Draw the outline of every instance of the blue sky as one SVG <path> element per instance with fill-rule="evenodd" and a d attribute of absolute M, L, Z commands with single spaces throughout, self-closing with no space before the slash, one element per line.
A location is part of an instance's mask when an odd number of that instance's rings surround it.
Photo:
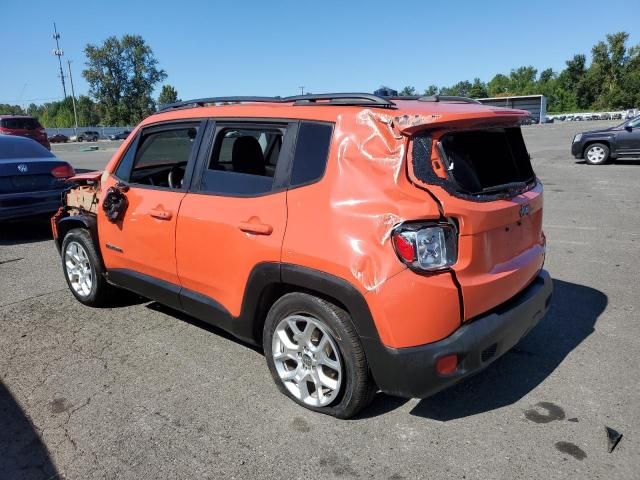
<path fill-rule="evenodd" d="M 52 21 L 57 23 L 66 60 L 71 58 L 77 95 L 87 93 L 88 86 L 80 74 L 85 62 L 83 50 L 86 43 L 99 43 L 110 35 L 139 34 L 148 42 L 168 76 L 165 82 L 174 85 L 182 99 L 218 95 L 289 95 L 298 93 L 301 85 L 313 93 L 340 91 L 372 91 L 383 83 L 398 89 L 411 84 L 422 90 L 431 83 L 441 86 L 476 77 L 486 81 L 496 74 L 523 65 L 559 70 L 574 53 L 589 53 L 592 45 L 609 33 L 623 30 L 631 33 L 631 44 L 640 43 L 640 5 L 637 0 L 583 1 L 421 1 L 386 2 L 330 1 L 165 1 L 51 2 L 35 0 L 24 2 L 0 0 L 1 37 L 0 103 L 25 104 L 62 98 L 57 61 L 53 54 Z"/>

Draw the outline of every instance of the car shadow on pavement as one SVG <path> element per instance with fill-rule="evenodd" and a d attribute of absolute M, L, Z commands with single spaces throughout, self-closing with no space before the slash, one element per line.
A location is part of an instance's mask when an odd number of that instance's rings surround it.
<path fill-rule="evenodd" d="M 410 414 L 441 421 L 457 419 L 497 409 L 514 403 L 529 393 L 541 383 L 560 365 L 567 355 L 594 331 L 594 325 L 607 306 L 608 300 L 605 294 L 593 288 L 556 279 L 554 283 L 554 294 L 551 311 L 518 345 L 479 374 L 421 401 L 412 410 Z"/>
<path fill-rule="evenodd" d="M 0 381 L 0 477 L 10 479 L 51 479 L 59 477 L 48 450 L 27 415 L 21 408 L 6 386 Z"/>
<path fill-rule="evenodd" d="M 49 216 L 39 216 L 21 220 L 10 221 L 0 224 L 0 245 L 4 246 L 39 242 L 53 239 L 52 235 Z"/>
<path fill-rule="evenodd" d="M 621 160 L 617 159 L 616 160 L 612 160 L 605 164 L 604 166 L 617 165 L 621 166 L 624 165 L 632 165 L 636 166 L 640 165 L 640 159 L 635 159 L 633 160 L 629 159 L 625 159 Z M 587 163 L 583 160 L 578 160 L 574 162 L 576 163 L 575 164 L 583 165 L 587 165 Z"/>
<path fill-rule="evenodd" d="M 211 333 L 244 346 L 256 352 L 263 353 L 261 346 L 257 346 L 243 341 L 224 330 L 220 328 L 199 320 L 185 313 L 154 301 L 152 301 L 145 306 L 152 310 L 168 315 Z"/>

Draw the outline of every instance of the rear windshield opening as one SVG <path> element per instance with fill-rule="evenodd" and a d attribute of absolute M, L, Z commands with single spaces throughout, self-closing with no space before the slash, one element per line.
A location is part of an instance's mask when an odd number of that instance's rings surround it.
<path fill-rule="evenodd" d="M 447 169 L 449 177 L 457 185 L 457 190 L 463 193 L 474 195 L 491 194 L 526 190 L 535 177 L 521 132 L 519 128 L 485 130 L 457 132 L 444 135 L 440 141 L 442 159 Z"/>

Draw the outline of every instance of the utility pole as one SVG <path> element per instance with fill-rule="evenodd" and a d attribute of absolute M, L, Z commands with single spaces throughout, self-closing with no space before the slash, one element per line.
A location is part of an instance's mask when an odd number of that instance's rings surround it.
<path fill-rule="evenodd" d="M 77 134 L 78 124 L 78 120 L 76 108 L 75 96 L 71 69 L 71 60 L 68 60 L 68 66 L 70 83 L 71 87 L 72 97 L 72 101 L 74 113 L 75 123 L 75 127 L 74 132 L 76 136 Z"/>
<path fill-rule="evenodd" d="M 304 88 L 306 87 L 302 86 L 297 87 L 300 88 L 301 92 L 301 95 L 304 95 Z"/>
<path fill-rule="evenodd" d="M 54 21 L 54 32 L 53 37 L 56 42 L 56 49 L 54 49 L 52 53 L 58 57 L 59 62 L 60 76 L 65 100 L 67 96 L 66 92 L 65 79 L 62 66 L 61 58 L 64 54 L 63 50 L 60 48 L 59 43 L 60 35 L 57 31 L 56 25 Z"/>

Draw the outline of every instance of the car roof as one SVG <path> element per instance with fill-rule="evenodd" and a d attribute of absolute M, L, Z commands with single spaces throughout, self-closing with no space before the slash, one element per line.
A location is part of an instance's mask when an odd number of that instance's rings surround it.
<path fill-rule="evenodd" d="M 271 119 L 288 119 L 336 122 L 339 116 L 349 113 L 355 115 L 365 110 L 374 111 L 381 115 L 387 116 L 391 120 L 396 119 L 400 124 L 404 118 L 417 119 L 412 125 L 429 123 L 436 120 L 441 122 L 490 117 L 527 117 L 530 112 L 461 101 L 423 101 L 416 99 L 405 100 L 394 98 L 394 109 L 373 104 L 353 105 L 305 104 L 297 104 L 278 102 L 251 102 L 222 105 L 217 104 L 165 110 L 149 116 L 142 122 L 142 126 L 165 121 L 216 117 L 220 118 Z"/>

